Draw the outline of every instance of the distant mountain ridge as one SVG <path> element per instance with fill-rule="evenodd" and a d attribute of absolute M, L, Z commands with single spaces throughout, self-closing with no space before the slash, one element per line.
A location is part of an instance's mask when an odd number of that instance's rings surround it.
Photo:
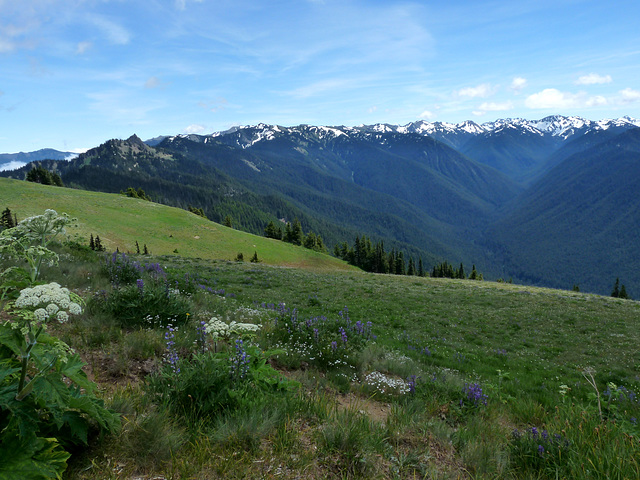
<path fill-rule="evenodd" d="M 69 160 L 76 157 L 78 154 L 71 152 L 64 152 L 48 148 L 30 152 L 8 153 L 0 153 L 0 171 L 7 170 L 14 170 L 30 162 L 47 159 L 58 160 Z"/>
<path fill-rule="evenodd" d="M 537 120 L 505 119 L 479 124 L 470 121 L 459 123 L 417 121 L 403 126 L 382 124 L 347 127 L 303 125 L 292 127 L 263 124 L 236 127 L 209 135 L 184 134 L 157 138 L 143 143 L 136 135 L 126 140 L 111 140 L 69 161 L 38 161 L 46 168 L 60 173 L 65 184 L 85 189 L 117 192 L 131 186 L 144 189 L 155 201 L 184 208 L 190 205 L 202 208 L 210 219 L 220 222 L 229 214 L 237 227 L 260 235 L 269 221 L 300 219 L 305 232 L 312 231 L 321 235 L 330 249 L 341 241 L 353 242 L 357 235 L 364 235 L 415 258 L 421 257 L 427 267 L 442 260 L 476 266 L 488 279 L 501 277 L 520 282 L 566 288 L 578 284 L 583 290 L 607 293 L 619 275 L 632 297 L 640 297 L 640 258 L 634 254 L 640 222 L 639 172 L 640 162 L 640 121 L 629 117 L 597 121 L 556 115 Z M 30 166 L 0 175 L 23 179 Z"/>

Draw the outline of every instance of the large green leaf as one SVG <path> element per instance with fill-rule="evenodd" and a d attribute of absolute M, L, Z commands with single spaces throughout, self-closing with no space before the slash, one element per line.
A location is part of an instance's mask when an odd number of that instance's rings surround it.
<path fill-rule="evenodd" d="M 61 477 L 67 466 L 66 461 L 71 455 L 63 449 L 56 439 L 50 438 L 36 438 L 32 441 L 26 441 L 20 438 L 15 430 L 4 433 L 0 440 L 0 480 L 26 480 L 57 479 Z"/>

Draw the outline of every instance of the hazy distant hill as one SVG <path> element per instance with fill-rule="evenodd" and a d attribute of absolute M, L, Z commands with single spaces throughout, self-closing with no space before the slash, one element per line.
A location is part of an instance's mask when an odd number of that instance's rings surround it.
<path fill-rule="evenodd" d="M 47 159 L 60 160 L 68 160 L 73 158 L 78 155 L 71 152 L 63 152 L 52 149 L 42 149 L 34 152 L 6 153 L 0 153 L 0 171 L 9 170 L 14 170 L 23 166 L 30 162 Z"/>

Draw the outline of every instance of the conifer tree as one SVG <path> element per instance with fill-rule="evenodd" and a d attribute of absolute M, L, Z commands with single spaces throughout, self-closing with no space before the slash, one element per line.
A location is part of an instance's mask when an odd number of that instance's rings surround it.
<path fill-rule="evenodd" d="M 413 276 L 416 274 L 414 261 L 412 256 L 411 258 L 410 256 L 409 260 L 407 272 L 407 275 L 412 276 Z"/>
<path fill-rule="evenodd" d="M 4 228 L 11 228 L 15 227 L 17 223 L 14 222 L 14 219 L 11 212 L 9 208 L 7 207 L 2 213 L 0 219 L 0 226 Z"/>
<path fill-rule="evenodd" d="M 149 253 L 149 251 L 146 244 L 144 244 L 143 251 L 144 255 L 148 255 Z"/>
<path fill-rule="evenodd" d="M 478 274 L 474 263 L 472 266 L 472 270 L 469 276 L 469 279 L 474 280 L 475 280 L 478 278 Z"/>
<path fill-rule="evenodd" d="M 419 257 L 418 266 L 418 270 L 417 272 L 418 276 L 423 277 L 425 276 L 425 272 L 423 262 L 421 257 Z"/>
<path fill-rule="evenodd" d="M 224 220 L 224 226 L 226 227 L 233 228 L 232 224 L 232 220 L 230 216 L 228 215 L 227 215 Z"/>
<path fill-rule="evenodd" d="M 611 294 L 611 297 L 618 298 L 620 295 L 620 289 L 619 282 L 619 278 L 616 278 L 614 288 Z"/>
<path fill-rule="evenodd" d="M 303 243 L 304 236 L 302 228 L 300 221 L 296 218 L 291 228 L 291 243 L 298 245 L 302 245 Z"/>
<path fill-rule="evenodd" d="M 624 284 L 622 284 L 620 288 L 619 297 L 619 298 L 623 299 L 627 299 L 629 298 L 627 292 L 626 293 L 626 288 Z"/>
<path fill-rule="evenodd" d="M 140 254 L 140 249 L 138 241 L 136 240 L 135 244 L 136 246 L 136 253 L 139 254 Z"/>
<path fill-rule="evenodd" d="M 92 234 L 90 234 L 90 239 L 89 246 L 91 250 L 95 250 L 95 245 L 94 238 Z"/>
<path fill-rule="evenodd" d="M 254 263 L 258 263 L 259 261 L 256 250 L 255 252 L 254 250 L 254 254 L 250 260 L 250 262 Z"/>
<path fill-rule="evenodd" d="M 461 279 L 465 279 L 466 277 L 464 270 L 463 264 L 461 262 L 459 268 L 457 277 Z"/>

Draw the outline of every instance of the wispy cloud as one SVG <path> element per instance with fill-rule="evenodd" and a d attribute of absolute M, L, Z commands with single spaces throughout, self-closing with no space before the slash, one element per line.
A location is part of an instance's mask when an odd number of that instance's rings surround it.
<path fill-rule="evenodd" d="M 87 22 L 91 24 L 99 30 L 105 36 L 109 43 L 116 45 L 126 45 L 130 43 L 131 39 L 131 35 L 128 30 L 115 21 L 108 17 L 103 15 L 90 14 L 86 16 Z"/>
<path fill-rule="evenodd" d="M 513 109 L 514 105 L 510 100 L 505 102 L 485 102 L 480 105 L 479 109 L 486 112 L 489 111 L 505 111 Z"/>
<path fill-rule="evenodd" d="M 200 134 L 206 131 L 206 127 L 202 125 L 197 124 L 193 124 L 186 127 L 182 130 L 182 133 L 189 134 Z"/>
<path fill-rule="evenodd" d="M 606 75 L 602 76 L 595 73 L 590 73 L 590 74 L 579 77 L 575 84 L 580 85 L 606 84 L 612 82 L 612 78 L 610 75 Z"/>
<path fill-rule="evenodd" d="M 81 55 L 87 52 L 93 45 L 93 43 L 88 41 L 82 41 L 77 44 L 76 49 L 76 53 L 77 55 Z"/>
<path fill-rule="evenodd" d="M 466 87 L 461 89 L 456 92 L 458 96 L 462 97 L 473 98 L 483 98 L 487 97 L 491 95 L 495 92 L 495 87 L 487 83 L 483 83 L 474 87 Z"/>

